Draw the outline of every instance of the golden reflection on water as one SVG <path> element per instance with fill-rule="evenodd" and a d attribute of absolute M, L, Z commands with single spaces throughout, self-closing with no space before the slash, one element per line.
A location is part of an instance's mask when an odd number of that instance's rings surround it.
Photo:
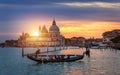
<path fill-rule="evenodd" d="M 79 67 L 76 65 L 70 64 L 72 65 L 71 67 L 68 63 L 68 65 L 64 65 L 64 74 L 67 75 L 83 75 L 83 74 Z"/>
<path fill-rule="evenodd" d="M 120 73 L 118 70 L 119 68 L 120 70 L 120 65 L 119 65 L 120 63 L 117 61 L 120 61 L 117 56 L 118 56 L 120 52 L 115 52 L 115 50 L 105 49 L 97 50 L 99 49 L 91 49 L 91 57 L 89 58 L 85 56 L 86 57 L 82 60 L 80 60 L 84 62 L 84 65 L 83 63 L 81 67 L 80 64 L 82 63 L 70 66 L 66 66 L 66 64 L 64 67 L 65 75 L 119 75 Z M 86 50 L 84 49 L 69 49 L 61 51 L 61 54 L 81 54 Z M 117 65 L 118 63 L 118 67 Z"/>

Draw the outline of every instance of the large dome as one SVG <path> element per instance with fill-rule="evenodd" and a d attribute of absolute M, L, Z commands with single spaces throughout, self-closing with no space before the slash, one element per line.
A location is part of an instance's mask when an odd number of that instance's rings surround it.
<path fill-rule="evenodd" d="M 56 24 L 55 20 L 54 19 L 52 25 L 49 29 L 50 33 L 51 31 L 54 32 L 59 32 L 59 28 Z"/>

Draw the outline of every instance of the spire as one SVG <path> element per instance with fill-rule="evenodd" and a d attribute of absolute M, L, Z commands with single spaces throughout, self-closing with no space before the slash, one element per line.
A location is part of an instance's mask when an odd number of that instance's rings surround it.
<path fill-rule="evenodd" d="M 41 32 L 41 26 L 39 26 L 39 32 Z"/>
<path fill-rule="evenodd" d="M 54 19 L 52 25 L 56 25 L 56 21 Z"/>
<path fill-rule="evenodd" d="M 41 32 L 41 26 L 39 26 L 39 36 Z"/>

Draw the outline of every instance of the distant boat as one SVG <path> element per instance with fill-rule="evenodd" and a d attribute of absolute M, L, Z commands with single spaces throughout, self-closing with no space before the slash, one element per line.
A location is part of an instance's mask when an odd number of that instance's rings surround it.
<path fill-rule="evenodd" d="M 91 45 L 91 49 L 99 49 L 99 45 L 96 43 L 92 43 Z"/>
<path fill-rule="evenodd" d="M 99 46 L 91 46 L 91 49 L 99 49 Z"/>
<path fill-rule="evenodd" d="M 35 61 L 39 63 L 43 63 L 52 62 L 68 62 L 80 60 L 84 58 L 84 56 L 85 52 L 84 51 L 83 55 L 37 55 L 39 56 L 28 54 L 27 57 L 28 58 L 31 60 Z"/>

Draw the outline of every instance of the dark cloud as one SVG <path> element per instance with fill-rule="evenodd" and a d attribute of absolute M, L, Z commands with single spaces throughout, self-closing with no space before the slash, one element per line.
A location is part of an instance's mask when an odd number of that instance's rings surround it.
<path fill-rule="evenodd" d="M 120 0 L 0 0 L 0 3 L 5 4 L 42 4 L 40 5 L 47 4 L 55 3 L 68 2 L 114 2 L 112 3 L 116 2 L 120 2 Z"/>
<path fill-rule="evenodd" d="M 76 20 L 74 19 L 78 20 L 76 19 L 86 20 L 90 20 L 105 21 L 118 21 L 116 22 L 120 21 L 120 10 L 103 8 L 99 8 L 95 7 L 97 8 L 87 7 L 79 7 L 81 8 L 73 7 L 61 6 L 57 5 L 39 6 L 31 6 L 33 7 L 29 6 L 29 5 L 23 8 L 23 6 L 17 7 L 17 4 L 16 7 L 11 7 L 13 8 L 9 7 L 0 9 L 1 13 L 0 11 L 0 21 L 4 21 L 4 20 L 8 21 L 13 20 L 11 19 L 17 16 L 24 15 L 33 14 L 42 15 L 40 14 L 48 15 L 48 17 L 54 16 L 52 18 L 67 19 Z"/>

